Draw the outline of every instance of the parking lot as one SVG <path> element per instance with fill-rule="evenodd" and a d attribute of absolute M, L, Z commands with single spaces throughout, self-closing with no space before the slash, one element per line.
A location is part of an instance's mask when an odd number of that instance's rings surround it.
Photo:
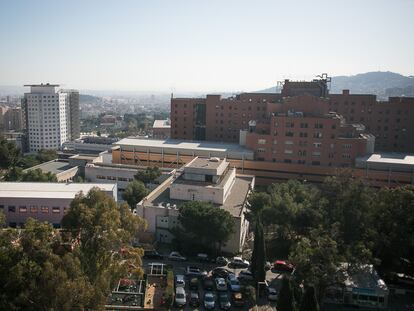
<path fill-rule="evenodd" d="M 226 269 L 238 277 L 240 272 L 248 269 L 242 269 L 230 267 L 228 265 L 222 266 L 212 263 L 189 259 L 188 261 L 155 260 L 148 259 L 144 259 L 144 265 L 155 262 L 159 262 L 164 264 L 171 265 L 173 268 L 174 275 L 186 275 L 186 268 L 189 266 L 194 266 L 206 271 L 210 275 L 212 270 L 217 267 L 221 267 Z M 185 289 L 187 300 L 187 305 L 183 308 L 177 308 L 176 306 L 171 310 L 205 310 L 203 304 L 204 290 L 200 279 L 200 285 L 198 290 L 200 302 L 200 306 L 195 308 L 188 305 L 190 292 L 189 283 L 190 279 L 186 277 Z M 266 274 L 266 280 L 270 285 L 278 290 L 280 286 L 280 281 L 282 277 L 282 274 L 276 273 L 269 270 Z M 257 297 L 259 305 L 268 305 L 267 310 L 272 310 L 275 304 L 267 300 L 267 295 L 262 295 L 262 297 Z M 212 291 L 215 298 L 215 310 L 219 310 L 218 299 L 218 293 L 214 285 L 214 287 Z M 247 302 L 244 307 L 235 308 L 233 305 L 230 310 L 247 310 Z M 231 291 L 227 289 L 226 292 L 231 301 Z"/>

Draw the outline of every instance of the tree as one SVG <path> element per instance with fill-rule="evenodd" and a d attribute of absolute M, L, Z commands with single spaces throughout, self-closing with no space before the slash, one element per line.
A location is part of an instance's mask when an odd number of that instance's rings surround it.
<path fill-rule="evenodd" d="M 299 241 L 293 248 L 290 255 L 290 260 L 295 266 L 295 282 L 306 286 L 310 285 L 314 285 L 318 296 L 318 301 L 321 301 L 326 289 L 330 286 L 339 284 L 344 281 L 343 276 L 339 270 L 340 263 L 344 261 L 344 256 L 340 256 L 337 243 L 334 239 L 339 234 L 333 229 L 330 233 L 325 232 L 321 229 L 313 229 L 310 233 L 310 237 L 302 237 Z"/>
<path fill-rule="evenodd" d="M 0 136 L 0 168 L 2 168 L 7 169 L 15 166 L 18 162 L 20 155 L 20 151 L 16 146 L 14 143 L 7 141 L 7 139 L 2 136 Z"/>
<path fill-rule="evenodd" d="M 280 311 L 292 311 L 296 310 L 293 290 L 290 278 L 285 276 L 282 280 L 281 288 L 279 294 L 277 302 L 277 310 Z"/>
<path fill-rule="evenodd" d="M 221 245 L 228 240 L 230 236 L 234 231 L 234 220 L 232 215 L 228 211 L 214 206 L 209 203 L 196 201 L 189 201 L 179 207 L 179 214 L 178 218 L 180 225 L 176 230 L 176 233 L 184 243 L 192 243 L 190 244 L 206 247 L 212 249 L 221 248 Z"/>
<path fill-rule="evenodd" d="M 93 189 L 86 195 L 80 194 L 71 203 L 69 212 L 62 218 L 62 227 L 72 233 L 73 238 L 79 239 L 78 254 L 82 270 L 95 289 L 93 300 L 101 307 L 107 296 L 117 280 L 128 273 L 135 276 L 142 276 L 141 261 L 140 256 L 143 254 L 141 250 L 133 249 L 128 246 L 139 231 L 144 229 L 146 225 L 144 220 L 132 214 L 128 207 L 124 204 L 118 206 L 114 200 L 103 192 L 97 189 Z"/>
<path fill-rule="evenodd" d="M 43 149 L 39 150 L 36 156 L 36 159 L 41 163 L 51 161 L 57 158 L 57 152 L 56 150 L 48 149 Z"/>
<path fill-rule="evenodd" d="M 123 199 L 127 202 L 131 209 L 131 210 L 135 209 L 137 203 L 141 201 L 149 192 L 146 188 L 143 182 L 136 180 L 134 180 L 128 184 L 123 194 Z"/>
<path fill-rule="evenodd" d="M 252 257 L 251 270 L 253 274 L 256 282 L 264 282 L 266 277 L 265 266 L 266 259 L 265 242 L 261 217 L 259 217 L 255 222 L 254 245 Z"/>
<path fill-rule="evenodd" d="M 43 173 L 41 169 L 33 169 L 35 170 L 30 170 L 22 173 L 22 175 L 20 179 L 21 181 L 32 182 L 57 182 L 57 178 L 55 174 L 51 173 L 52 172 Z"/>
<path fill-rule="evenodd" d="M 80 262 L 73 253 L 56 254 L 54 251 L 61 242 L 61 237 L 58 231 L 52 228 L 50 224 L 40 222 L 29 218 L 24 229 L 20 233 L 13 229 L 0 231 L 0 280 L 0 310 L 84 310 L 94 303 L 92 298 L 94 289 L 80 269 Z"/>
<path fill-rule="evenodd" d="M 319 311 L 319 305 L 316 296 L 315 288 L 312 286 L 308 286 L 305 291 L 305 293 L 302 299 L 300 307 L 300 311 Z"/>
<path fill-rule="evenodd" d="M 135 179 L 144 183 L 145 185 L 149 183 L 153 183 L 157 178 L 161 176 L 161 172 L 159 168 L 156 166 L 154 167 L 148 167 L 143 171 L 138 171 L 136 175 L 134 177 Z"/>

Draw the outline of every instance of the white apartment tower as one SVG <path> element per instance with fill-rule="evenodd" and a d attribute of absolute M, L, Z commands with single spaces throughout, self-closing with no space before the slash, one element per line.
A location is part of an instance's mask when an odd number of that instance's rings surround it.
<path fill-rule="evenodd" d="M 44 84 L 39 84 L 35 85 L 24 85 L 30 87 L 30 93 L 25 93 L 24 98 L 22 101 L 22 106 L 24 113 L 28 138 L 29 152 L 35 152 L 41 149 L 59 149 L 64 142 L 74 139 L 79 137 L 79 96 L 78 92 L 73 90 L 56 92 L 54 89 L 60 85 Z M 71 108 L 71 101 L 72 97 L 74 102 Z"/>

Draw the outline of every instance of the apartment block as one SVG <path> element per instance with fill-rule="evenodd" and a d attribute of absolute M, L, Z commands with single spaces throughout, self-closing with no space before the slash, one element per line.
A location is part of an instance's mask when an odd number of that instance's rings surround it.
<path fill-rule="evenodd" d="M 79 94 L 74 90 L 56 92 L 54 89 L 60 85 L 44 84 L 38 84 L 36 85 L 25 85 L 30 87 L 30 92 L 25 94 L 22 100 L 22 107 L 25 120 L 24 124 L 28 134 L 28 144 L 30 152 L 35 152 L 41 149 L 60 149 L 63 143 L 79 137 Z"/>

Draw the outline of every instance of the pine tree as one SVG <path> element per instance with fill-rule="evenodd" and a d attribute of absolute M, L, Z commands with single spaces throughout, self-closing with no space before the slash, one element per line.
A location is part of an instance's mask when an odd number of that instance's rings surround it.
<path fill-rule="evenodd" d="M 316 294 L 314 286 L 311 286 L 307 287 L 304 295 L 301 302 L 300 311 L 319 311 L 319 305 L 316 296 Z"/>
<path fill-rule="evenodd" d="M 294 311 L 296 310 L 295 306 L 294 297 L 292 286 L 290 278 L 286 277 L 282 278 L 282 283 L 277 303 L 277 310 L 280 311 Z"/>

